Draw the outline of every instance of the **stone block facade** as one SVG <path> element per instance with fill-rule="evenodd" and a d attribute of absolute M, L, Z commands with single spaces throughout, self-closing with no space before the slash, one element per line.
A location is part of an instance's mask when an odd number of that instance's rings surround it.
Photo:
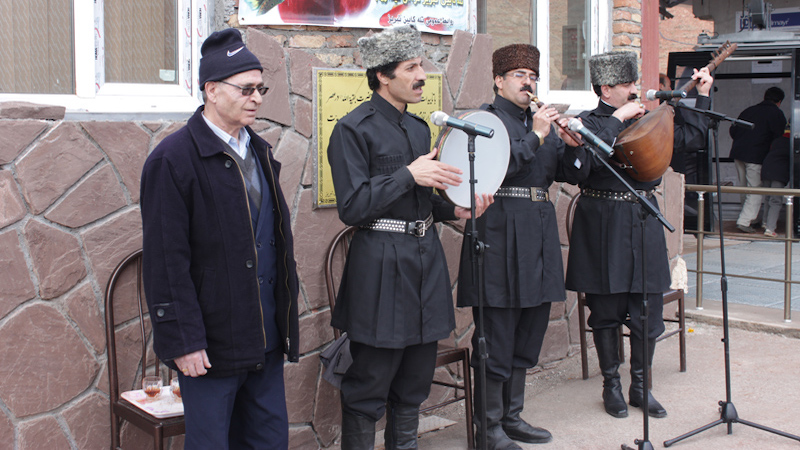
<path fill-rule="evenodd" d="M 103 299 L 108 277 L 119 260 L 141 246 L 141 220 L 139 208 L 139 173 L 150 150 L 184 123 L 164 121 L 65 121 L 63 108 L 17 103 L 0 105 L 0 272 L 0 441 L 12 448 L 109 448 L 110 438 Z M 354 68 L 360 59 L 354 42 L 369 31 L 292 27 L 247 28 L 246 41 L 265 67 L 265 81 L 270 88 L 253 128 L 274 146 L 275 156 L 283 165 L 280 181 L 291 209 L 301 290 L 300 300 L 301 362 L 285 366 L 292 449 L 330 448 L 338 440 L 340 416 L 338 392 L 321 379 L 319 355 L 333 340 L 323 266 L 327 245 L 342 227 L 335 209 L 313 209 L 313 92 L 311 67 Z M 425 70 L 444 73 L 444 111 L 456 114 L 492 101 L 491 36 L 456 32 L 454 36 L 425 35 Z M 578 339 L 575 295 L 571 292 L 566 303 L 554 308 L 540 363 L 548 366 L 577 352 Z M 123 387 L 135 388 L 137 361 L 129 355 L 139 346 L 129 320 L 133 315 L 130 305 L 116 310 L 118 346 L 129 358 L 123 362 Z M 463 222 L 439 225 L 455 288 Z M 563 226 L 567 207 L 577 187 L 557 184 L 549 190 L 559 214 L 565 259 L 568 240 Z M 457 309 L 457 326 L 449 340 L 452 344 L 468 346 L 474 329 L 470 311 Z M 627 24 L 620 34 L 636 36 L 636 0 L 619 1 L 619 21 Z M 151 448 L 149 437 L 127 424 L 122 431 L 124 448 Z M 682 199 L 682 179 L 669 175 L 664 192 L 668 198 Z M 462 378 L 457 367 L 438 369 L 437 378 Z M 676 226 L 682 207 L 672 205 L 666 212 Z M 445 389 L 434 389 L 429 403 L 452 394 Z M 118 298 L 132 300 L 133 288 L 129 282 Z M 183 438 L 174 438 L 168 448 L 183 448 Z M 676 255 L 675 239 L 670 239 L 670 255 Z M 635 37 L 628 45 L 636 47 Z"/>

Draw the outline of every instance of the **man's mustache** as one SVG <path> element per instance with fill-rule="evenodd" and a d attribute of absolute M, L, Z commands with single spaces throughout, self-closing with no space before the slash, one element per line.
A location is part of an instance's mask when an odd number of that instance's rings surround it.
<path fill-rule="evenodd" d="M 419 81 L 415 83 L 414 83 L 412 87 L 414 89 L 416 89 L 424 86 L 425 85 L 425 81 Z"/>
<path fill-rule="evenodd" d="M 530 92 L 532 93 L 532 89 L 530 85 L 525 85 L 521 87 L 521 91 L 525 91 Z"/>
<path fill-rule="evenodd" d="M 631 101 L 633 101 L 638 99 L 638 95 L 636 94 L 631 94 L 628 96 L 628 100 Z"/>

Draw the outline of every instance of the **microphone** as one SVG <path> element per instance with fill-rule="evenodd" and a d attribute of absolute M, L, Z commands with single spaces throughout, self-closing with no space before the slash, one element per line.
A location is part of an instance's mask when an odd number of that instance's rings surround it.
<path fill-rule="evenodd" d="M 647 91 L 645 98 L 650 101 L 658 99 L 659 100 L 669 100 L 675 98 L 684 98 L 687 96 L 686 92 L 682 90 L 664 91 L 657 91 L 652 89 Z"/>
<path fill-rule="evenodd" d="M 449 126 L 463 131 L 469 134 L 483 136 L 489 138 L 493 137 L 494 131 L 492 128 L 487 127 L 474 123 L 452 117 L 441 111 L 436 111 L 431 114 L 431 121 L 438 126 Z"/>
<path fill-rule="evenodd" d="M 569 122 L 569 129 L 580 134 L 586 140 L 601 150 L 610 158 L 614 153 L 614 149 L 590 131 L 576 118 L 572 118 Z"/>

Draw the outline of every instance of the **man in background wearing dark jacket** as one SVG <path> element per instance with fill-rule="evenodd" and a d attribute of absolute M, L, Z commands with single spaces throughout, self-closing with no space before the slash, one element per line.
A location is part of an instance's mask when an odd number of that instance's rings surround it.
<path fill-rule="evenodd" d="M 786 187 L 789 181 L 790 169 L 790 128 L 787 126 L 784 134 L 773 141 L 769 151 L 762 164 L 761 176 L 764 187 L 778 188 L 782 188 Z M 779 214 L 782 207 L 782 202 L 783 196 L 779 195 L 770 195 L 765 199 L 763 217 L 764 235 L 768 237 L 777 237 L 776 228 Z"/>
<path fill-rule="evenodd" d="M 186 449 L 288 448 L 288 423 L 283 378 L 284 352 L 291 361 L 298 361 L 298 287 L 290 223 L 291 217 L 278 182 L 280 165 L 271 155 L 271 146 L 250 128 L 267 89 L 262 80 L 262 64 L 243 44 L 239 30 L 228 29 L 211 34 L 203 44 L 199 78 L 205 101 L 183 127 L 160 143 L 145 162 L 141 183 L 141 205 L 143 224 L 143 262 L 145 290 L 154 332 L 154 348 L 159 358 L 172 368 L 178 370 L 186 422 Z"/>
<path fill-rule="evenodd" d="M 772 141 L 782 135 L 786 122 L 785 114 L 779 109 L 785 94 L 779 87 L 771 87 L 765 91 L 763 102 L 746 109 L 739 115 L 739 119 L 754 123 L 754 128 L 750 129 L 739 126 L 730 127 L 730 135 L 733 139 L 730 157 L 734 159 L 738 175 L 739 186 L 758 187 L 762 185 L 761 175 L 762 163 L 769 150 Z M 761 206 L 762 196 L 757 194 L 744 194 L 742 198 L 742 209 L 737 220 L 737 227 L 741 232 L 752 233 L 756 231 L 751 225 L 756 219 Z"/>

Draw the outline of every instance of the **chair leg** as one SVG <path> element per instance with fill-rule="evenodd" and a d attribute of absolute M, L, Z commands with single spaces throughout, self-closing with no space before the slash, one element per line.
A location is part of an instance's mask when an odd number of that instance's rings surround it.
<path fill-rule="evenodd" d="M 465 412 L 466 418 L 468 450 L 472 450 L 474 446 L 473 406 L 471 369 L 469 365 L 469 350 L 465 348 L 464 350 L 465 354 L 462 364 L 464 388 L 465 406 Z"/>
<path fill-rule="evenodd" d="M 582 371 L 582 378 L 585 380 L 589 378 L 588 367 L 588 357 L 586 333 L 587 333 L 585 311 L 584 309 L 585 305 L 582 293 L 577 293 L 578 299 L 577 303 L 579 320 L 579 335 Z"/>
<path fill-rule="evenodd" d="M 163 450 L 163 428 L 159 426 L 155 428 L 154 433 L 154 450 Z"/>
<path fill-rule="evenodd" d="M 119 419 L 113 412 L 113 406 L 112 404 L 111 424 L 111 428 L 112 450 L 116 450 L 120 448 L 120 423 Z"/>

